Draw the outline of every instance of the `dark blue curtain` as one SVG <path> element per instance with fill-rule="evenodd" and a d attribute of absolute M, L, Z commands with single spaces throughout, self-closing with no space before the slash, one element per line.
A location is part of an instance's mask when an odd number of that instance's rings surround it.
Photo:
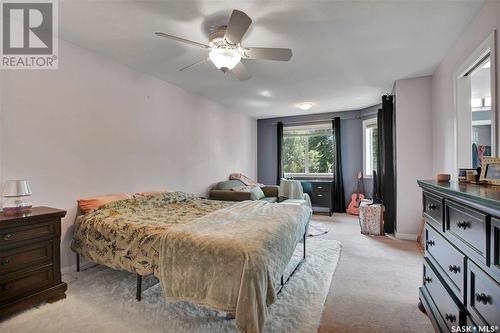
<path fill-rule="evenodd" d="M 283 131 L 283 123 L 278 121 L 277 126 L 277 164 L 276 181 L 276 185 L 279 185 L 282 177 L 284 176 L 283 172 L 282 151 Z"/>
<path fill-rule="evenodd" d="M 346 208 L 343 183 L 342 170 L 341 145 L 341 128 L 340 123 L 341 121 L 339 117 L 335 117 L 332 121 L 332 127 L 334 140 L 333 153 L 334 160 L 333 161 L 333 175 L 332 198 L 332 212 L 344 213 L 346 212 Z"/>

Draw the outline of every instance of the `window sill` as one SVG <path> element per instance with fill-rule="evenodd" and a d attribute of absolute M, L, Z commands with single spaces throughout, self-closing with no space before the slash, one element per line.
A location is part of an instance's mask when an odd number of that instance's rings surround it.
<path fill-rule="evenodd" d="M 319 179 L 317 178 L 326 179 L 333 179 L 333 174 L 313 173 L 285 173 L 284 176 L 285 178 L 289 177 L 298 178 L 305 178 L 307 179 L 312 178 Z"/>

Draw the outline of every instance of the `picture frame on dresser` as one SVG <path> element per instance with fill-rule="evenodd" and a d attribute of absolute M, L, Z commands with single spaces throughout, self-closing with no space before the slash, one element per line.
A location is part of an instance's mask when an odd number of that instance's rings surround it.
<path fill-rule="evenodd" d="M 482 163 L 481 168 L 481 172 L 479 182 L 492 185 L 500 185 L 500 158 L 494 157 L 484 157 Z"/>

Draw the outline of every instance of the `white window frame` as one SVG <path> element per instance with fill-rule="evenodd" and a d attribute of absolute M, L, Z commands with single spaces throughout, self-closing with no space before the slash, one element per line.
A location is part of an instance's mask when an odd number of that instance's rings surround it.
<path fill-rule="evenodd" d="M 371 178 L 373 177 L 371 167 L 367 170 L 367 141 L 366 132 L 367 128 L 375 126 L 377 126 L 377 118 L 375 117 L 376 118 L 372 118 L 364 120 L 363 120 L 362 124 L 363 148 L 363 174 L 364 178 Z M 369 144 L 371 145 L 371 140 Z"/>
<path fill-rule="evenodd" d="M 284 177 L 289 178 L 289 177 L 294 178 L 333 178 L 333 173 L 311 173 L 307 172 L 303 173 L 288 173 L 284 172 Z M 304 165 L 306 172 L 309 168 L 309 157 L 306 151 L 305 156 Z M 299 125 L 297 126 L 289 126 L 292 127 L 314 127 L 314 125 Z M 310 137 L 306 136 L 306 142 L 305 146 L 308 147 L 309 145 L 309 138 Z M 316 125 L 321 125 L 324 123 L 319 123 Z"/>

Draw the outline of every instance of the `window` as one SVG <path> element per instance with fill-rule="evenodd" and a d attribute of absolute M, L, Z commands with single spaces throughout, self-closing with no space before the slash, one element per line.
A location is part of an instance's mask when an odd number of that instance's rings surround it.
<path fill-rule="evenodd" d="M 291 126 L 284 127 L 283 131 L 282 158 L 285 177 L 316 176 L 332 176 L 333 154 L 333 131 L 330 123 L 322 123 L 322 124 Z"/>
<path fill-rule="evenodd" d="M 378 144 L 377 121 L 376 117 L 372 119 L 363 120 L 363 169 L 365 177 L 371 177 L 373 174 L 373 170 L 377 170 L 378 152 Z"/>

